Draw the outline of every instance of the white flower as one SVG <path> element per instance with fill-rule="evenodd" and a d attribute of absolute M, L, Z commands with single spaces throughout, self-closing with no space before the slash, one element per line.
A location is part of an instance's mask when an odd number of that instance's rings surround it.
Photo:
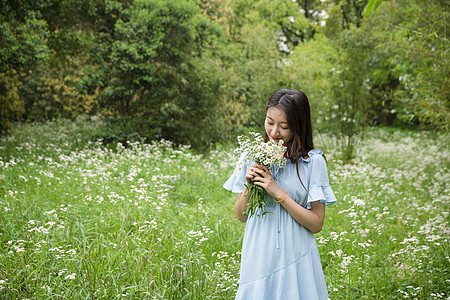
<path fill-rule="evenodd" d="M 247 160 L 252 160 L 257 163 L 261 163 L 267 167 L 272 167 L 281 168 L 285 167 L 286 159 L 284 156 L 286 149 L 287 148 L 283 146 L 283 142 L 276 143 L 275 141 L 269 140 L 266 144 L 263 139 L 259 133 L 251 132 L 250 131 L 249 136 L 239 136 L 238 138 L 239 148 L 234 150 L 235 154 L 240 156 L 242 153 L 246 153 Z"/>
<path fill-rule="evenodd" d="M 69 279 L 74 280 L 75 278 L 76 273 L 73 273 L 65 276 L 65 280 Z"/>

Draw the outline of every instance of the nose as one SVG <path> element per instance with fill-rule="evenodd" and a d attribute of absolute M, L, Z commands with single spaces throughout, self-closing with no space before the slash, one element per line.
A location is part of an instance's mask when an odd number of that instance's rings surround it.
<path fill-rule="evenodd" d="M 270 133 L 273 137 L 278 137 L 278 135 L 279 131 L 278 126 L 274 125 Z"/>

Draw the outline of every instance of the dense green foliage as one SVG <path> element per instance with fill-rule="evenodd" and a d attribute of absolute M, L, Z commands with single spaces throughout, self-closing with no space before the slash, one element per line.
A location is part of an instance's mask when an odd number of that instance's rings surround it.
<path fill-rule="evenodd" d="M 232 299 L 236 293 L 244 225 L 233 216 L 235 196 L 221 187 L 236 166 L 230 149 L 216 149 L 209 152 L 209 156 L 195 155 L 187 146 L 176 146 L 164 140 L 147 144 L 136 142 L 124 147 L 120 144 L 108 149 L 99 142 L 90 142 L 92 136 L 105 125 L 100 119 L 78 119 L 74 122 L 61 120 L 38 124 L 25 124 L 13 128 L 10 135 L 0 140 L 0 299 L 7 299 L 225 299 Z M 343 164 L 329 135 L 317 135 L 317 143 L 326 151 L 331 185 L 338 199 L 338 204 L 327 207 L 324 228 L 316 237 L 331 299 L 446 299 L 450 298 L 449 199 L 450 168 L 449 136 L 442 133 L 400 131 L 389 128 L 370 130 L 353 164 Z"/>
<path fill-rule="evenodd" d="M 5 134 L 12 125 L 12 121 L 16 121 L 20 117 L 24 110 L 23 102 L 20 99 L 17 90 L 16 84 L 17 80 L 15 76 L 11 74 L 0 73 L 0 118 L 1 122 L 0 127 L 0 134 Z"/>
<path fill-rule="evenodd" d="M 410 0 L 369 1 L 370 16 L 364 17 L 367 0 L 305 0 L 301 1 L 281 0 L 169 0 L 62 0 L 18 1 L 0 0 L 0 75 L 2 109 L 1 115 L 2 132 L 6 132 L 11 122 L 19 119 L 28 121 L 60 118 L 76 118 L 79 114 L 101 115 L 109 120 L 109 131 L 101 133 L 105 140 L 135 139 L 140 136 L 149 140 L 162 138 L 204 149 L 214 142 L 228 140 L 245 127 L 261 126 L 264 103 L 271 93 L 280 88 L 303 89 L 310 97 L 317 129 L 332 131 L 351 157 L 354 153 L 354 145 L 365 126 L 407 123 L 416 126 L 447 129 L 449 116 L 449 92 L 448 88 L 449 62 L 446 22 L 449 10 L 447 1 Z"/>

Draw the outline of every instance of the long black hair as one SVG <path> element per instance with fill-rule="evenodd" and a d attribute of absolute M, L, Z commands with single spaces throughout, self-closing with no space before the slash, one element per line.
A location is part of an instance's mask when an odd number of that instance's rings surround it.
<path fill-rule="evenodd" d="M 293 134 L 293 138 L 286 146 L 287 148 L 286 155 L 294 164 L 298 163 L 299 159 L 306 156 L 310 150 L 314 149 L 309 101 L 308 100 L 307 95 L 300 91 L 287 89 L 281 89 L 273 94 L 270 98 L 266 106 L 266 111 L 271 107 L 276 107 L 281 109 L 286 115 L 289 128 Z M 266 132 L 265 141 L 267 142 L 269 138 Z"/>
<path fill-rule="evenodd" d="M 298 163 L 301 158 L 307 156 L 310 150 L 314 149 L 310 109 L 309 101 L 305 93 L 297 90 L 281 89 L 272 94 L 266 106 L 266 111 L 271 107 L 276 107 L 281 109 L 286 115 L 287 121 L 289 128 L 293 134 L 293 138 L 285 145 L 287 148 L 285 155 L 293 163 L 296 165 L 298 177 L 303 187 L 307 190 L 302 181 L 299 174 Z M 269 138 L 266 131 L 265 138 L 266 143 L 269 139 Z"/>

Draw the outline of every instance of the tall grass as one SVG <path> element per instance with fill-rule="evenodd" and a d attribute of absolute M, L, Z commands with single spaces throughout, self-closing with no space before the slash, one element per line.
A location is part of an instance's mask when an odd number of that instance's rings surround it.
<path fill-rule="evenodd" d="M 217 149 L 207 156 L 197 155 L 186 146 L 178 146 L 166 141 L 145 144 L 137 142 L 105 148 L 100 142 L 91 142 L 90 138 L 103 124 L 98 120 L 84 119 L 76 122 L 60 121 L 51 123 L 20 125 L 0 143 L 0 298 L 9 299 L 116 299 L 232 299 L 238 287 L 240 252 L 244 226 L 234 218 L 234 196 L 220 187 L 234 169 L 234 160 L 229 149 Z M 449 193 L 449 166 L 448 135 L 380 129 L 371 131 L 352 164 L 342 164 L 329 136 L 318 136 L 316 142 L 326 149 L 330 178 L 339 203 L 327 208 L 324 230 L 316 236 L 331 299 L 446 299 L 450 296 L 449 227 L 448 223 Z"/>

